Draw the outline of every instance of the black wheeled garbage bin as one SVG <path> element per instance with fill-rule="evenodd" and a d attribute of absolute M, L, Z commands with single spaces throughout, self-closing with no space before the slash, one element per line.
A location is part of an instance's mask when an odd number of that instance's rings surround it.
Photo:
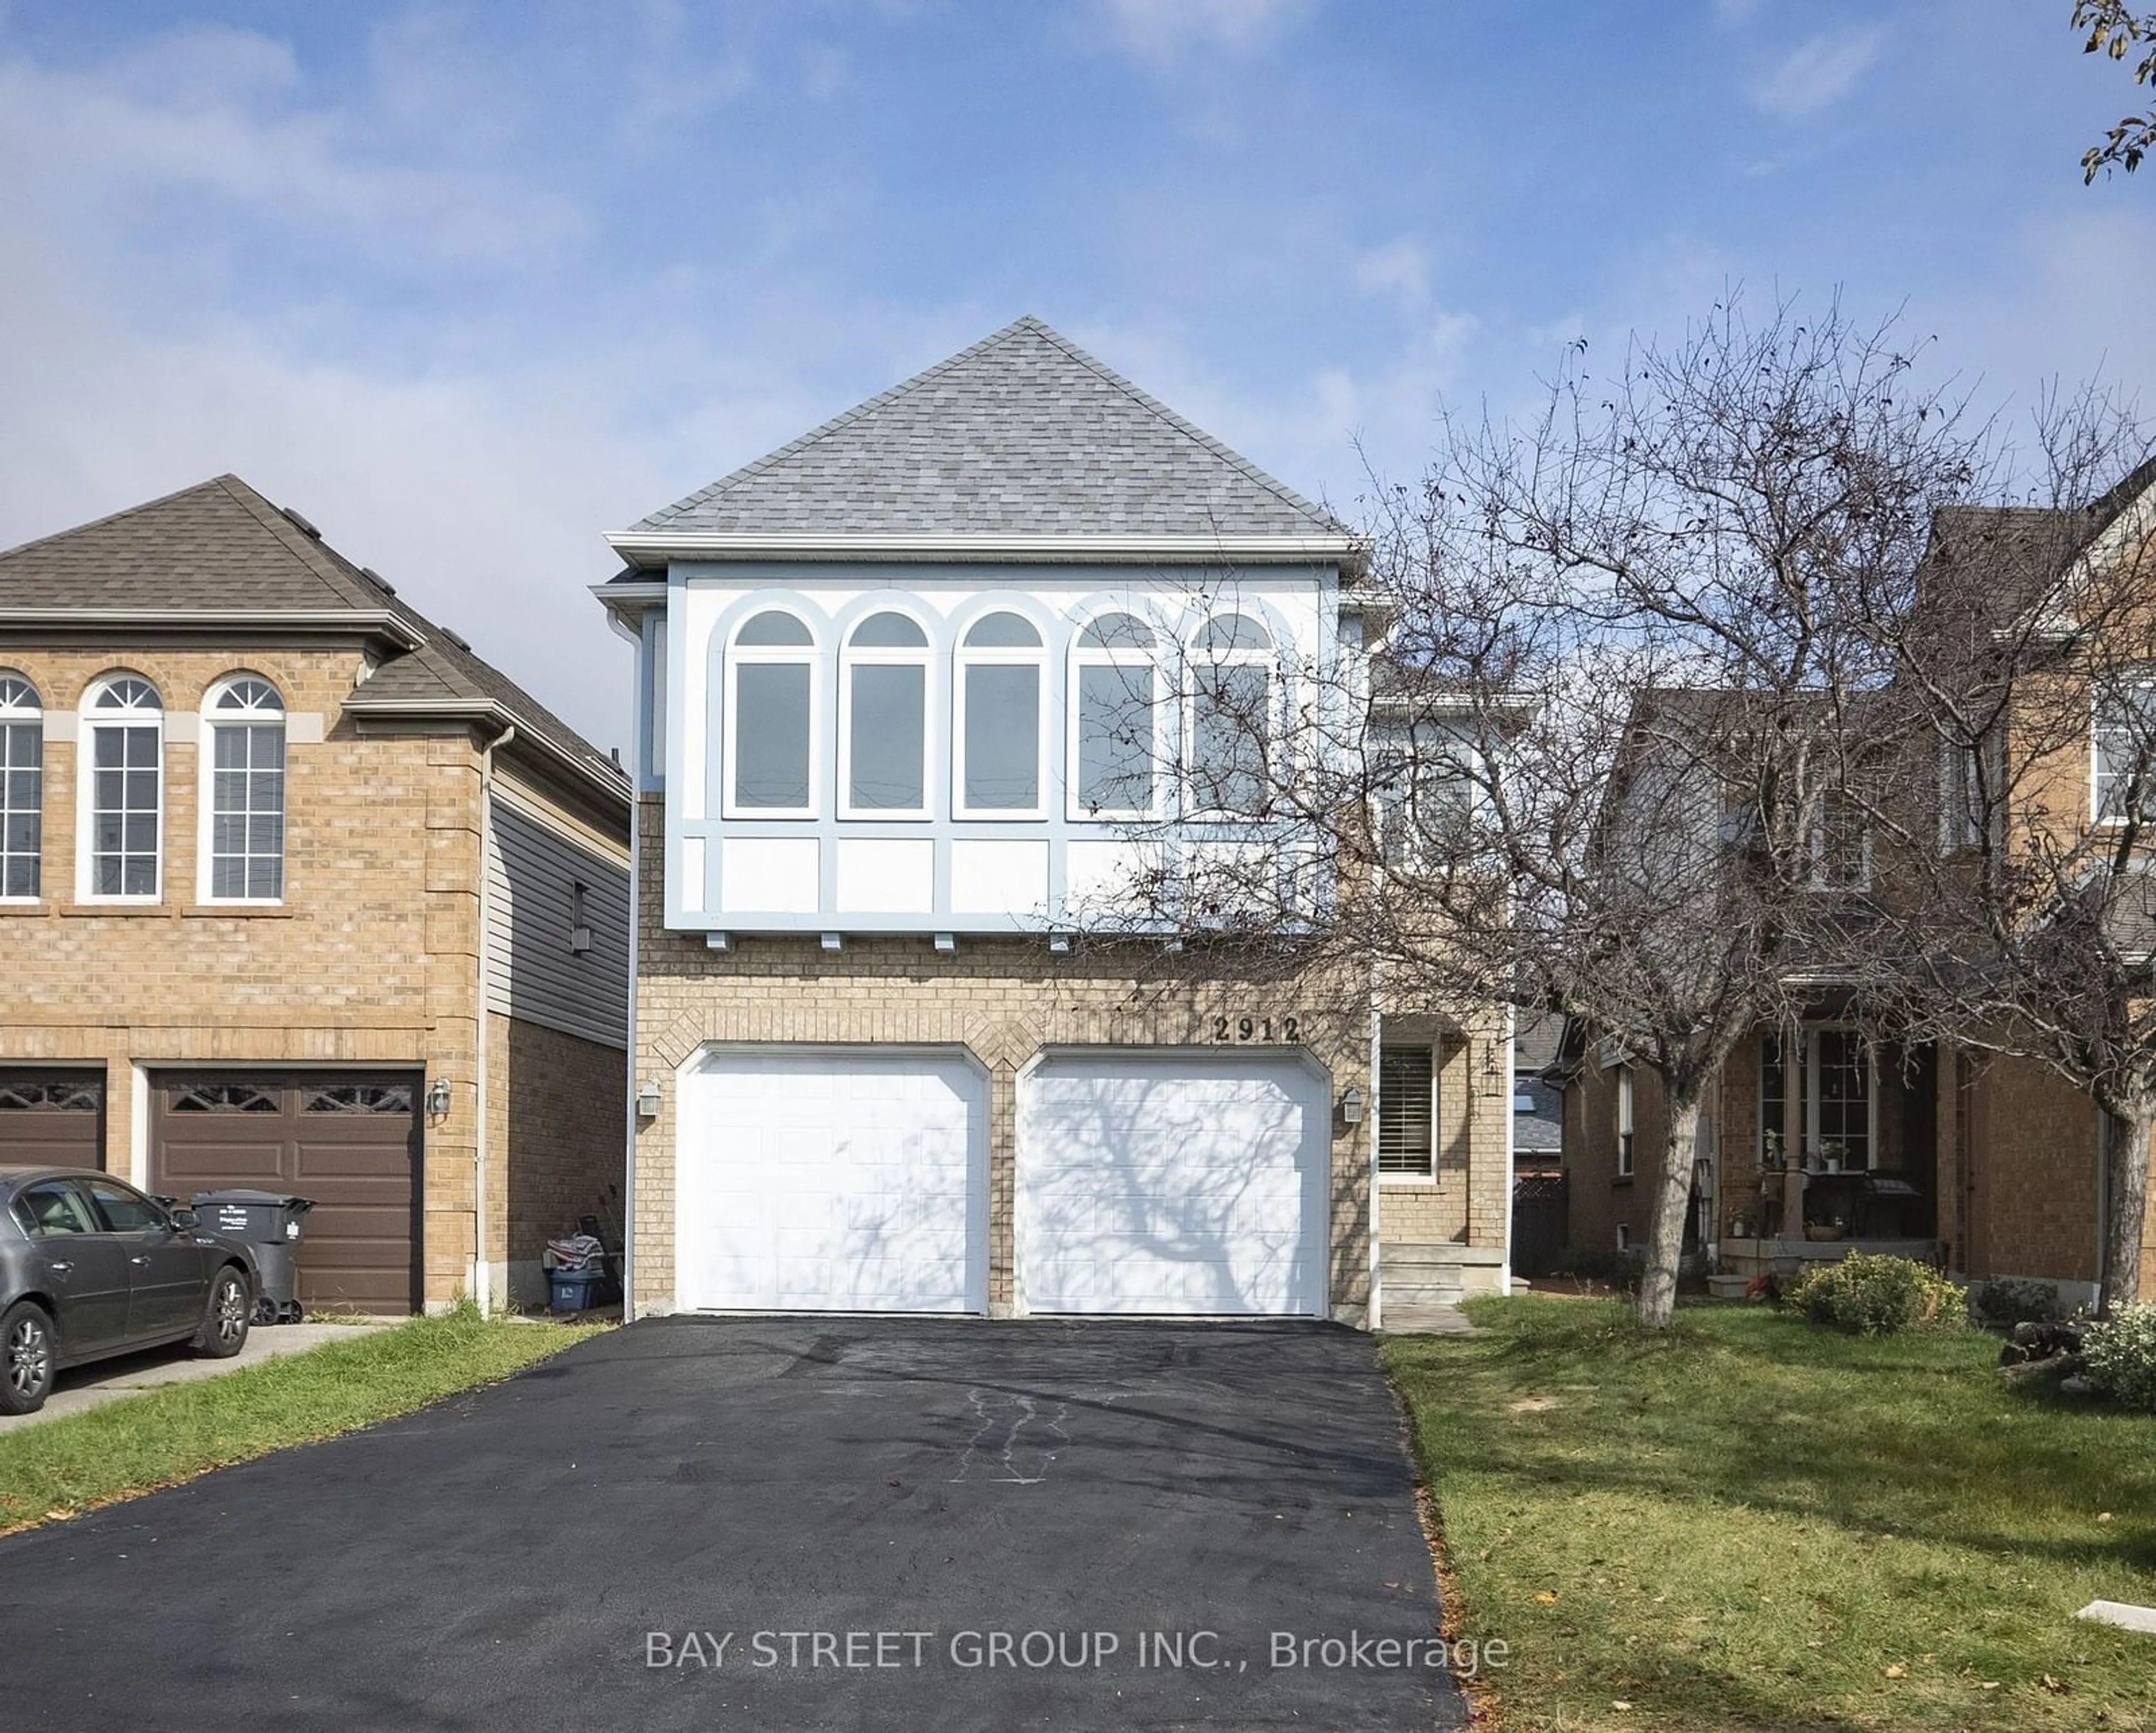
<path fill-rule="evenodd" d="M 305 1215 L 315 1206 L 311 1199 L 263 1190 L 236 1189 L 198 1193 L 192 1201 L 200 1226 L 209 1232 L 249 1244 L 254 1252 L 259 1281 L 254 1320 L 257 1324 L 298 1323 L 305 1314 L 296 1297 L 296 1258 Z"/>

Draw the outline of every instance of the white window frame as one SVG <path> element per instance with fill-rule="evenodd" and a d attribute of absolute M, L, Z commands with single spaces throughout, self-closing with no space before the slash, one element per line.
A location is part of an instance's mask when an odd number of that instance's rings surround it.
<path fill-rule="evenodd" d="M 1843 1171 L 1876 1171 L 1880 1158 L 1879 1085 L 1876 1048 L 1856 1026 L 1840 1023 L 1806 1023 L 1800 1027 L 1794 1042 L 1784 1040 L 1782 1088 L 1785 1102 L 1792 1088 L 1799 1092 L 1799 1148 L 1794 1151 L 1795 1165 L 1808 1168 L 1815 1154 L 1825 1159 L 1820 1129 L 1820 1037 L 1826 1033 L 1847 1034 L 1859 1041 L 1864 1058 L 1864 1078 L 1866 1098 L 1866 1162 L 1864 1169 L 1843 1168 Z M 1782 1137 L 1784 1126 L 1766 1123 L 1763 1080 L 1766 1041 L 1774 1038 L 1771 1031 L 1760 1035 L 1760 1087 L 1756 1090 L 1758 1137 L 1755 1147 L 1756 1159 L 1764 1165 L 1767 1136 Z M 1799 1074 L 1792 1077 L 1789 1067 L 1793 1053 Z M 1784 1160 L 1788 1161 L 1790 1152 L 1784 1150 Z"/>
<path fill-rule="evenodd" d="M 822 647 L 814 623 L 794 608 L 775 603 L 749 607 L 731 629 L 722 663 L 726 724 L 721 753 L 721 815 L 727 820 L 785 820 L 816 818 L 822 811 L 825 735 Z M 742 805 L 736 798 L 737 743 L 741 735 L 737 667 L 748 665 L 802 665 L 809 670 L 807 698 L 808 731 L 808 802 L 802 806 L 788 808 Z M 740 645 L 739 632 L 753 620 L 767 613 L 780 613 L 797 621 L 810 636 L 805 645 Z"/>
<path fill-rule="evenodd" d="M 1620 1179 L 1633 1179 L 1636 1173 L 1636 1139 L 1635 1068 L 1628 1062 L 1615 1067 L 1615 1175 Z"/>
<path fill-rule="evenodd" d="M 43 859 L 44 846 L 44 713 L 40 693 L 28 676 L 16 669 L 0 669 L 0 732 L 17 727 L 36 728 L 38 742 L 36 771 L 36 844 L 33 856 L 37 889 L 28 896 L 6 892 L 4 836 L 0 836 L 0 905 L 36 906 L 44 900 L 44 885 Z M 9 810 L 5 805 L 5 784 L 0 782 L 0 825 L 3 825 Z M 0 757 L 0 779 L 8 774 L 3 756 Z"/>
<path fill-rule="evenodd" d="M 1442 1118 L 1444 1052 L 1441 1043 L 1409 1040 L 1386 1041 L 1380 1036 L 1378 1074 L 1375 1079 L 1378 1124 L 1377 1136 L 1373 1139 L 1373 1158 L 1378 1154 L 1374 1146 L 1382 1138 L 1384 1123 L 1383 1057 L 1389 1052 L 1425 1052 L 1430 1061 L 1429 1107 L 1430 1143 L 1427 1171 L 1379 1169 L 1379 1181 L 1382 1187 L 1430 1188 L 1437 1185 L 1443 1134 Z"/>
<path fill-rule="evenodd" d="M 1283 681 L 1276 633 L 1267 621 L 1243 609 L 1226 609 L 1202 620 L 1184 651 L 1178 715 L 1182 762 L 1180 796 L 1185 816 L 1210 823 L 1246 823 L 1260 820 L 1260 815 L 1202 803 L 1198 787 L 1196 730 L 1199 701 L 1199 676 L 1245 666 L 1260 668 L 1265 683 L 1261 707 L 1267 728 L 1260 743 L 1264 757 L 1260 775 L 1261 794 L 1270 794 L 1279 765 L 1275 754 L 1284 749 Z M 1211 627 L 1238 620 L 1262 634 L 1265 647 L 1214 651 L 1200 647 L 1200 640 Z"/>
<path fill-rule="evenodd" d="M 265 676 L 244 671 L 219 679 L 205 697 L 201 716 L 198 808 L 197 898 L 199 904 L 224 907 L 282 907 L 289 892 L 290 757 L 289 710 L 280 688 Z M 282 734 L 280 774 L 280 895 L 270 897 L 218 896 L 214 892 L 214 795 L 216 767 L 216 735 L 223 729 L 270 727 L 271 717 Z M 276 710 L 218 710 L 223 700 L 240 685 L 258 681 L 276 697 Z"/>
<path fill-rule="evenodd" d="M 160 689 L 145 676 L 121 670 L 97 678 L 85 691 L 80 715 L 77 779 L 77 899 L 80 903 L 113 906 L 151 906 L 162 902 L 169 844 L 167 713 Z M 101 733 L 142 728 L 155 729 L 157 780 L 155 886 L 149 893 L 98 893 L 95 890 L 95 748 Z M 139 682 L 155 699 L 155 710 L 140 707 L 106 710 L 99 707 L 103 696 L 126 681 Z"/>
<path fill-rule="evenodd" d="M 1983 839 L 1985 816 L 1979 771 L 1983 765 L 1983 748 L 1942 739 L 1939 764 L 1939 852 L 1951 855 L 1979 846 Z"/>
<path fill-rule="evenodd" d="M 935 803 L 932 768 L 937 759 L 933 724 L 941 707 L 937 690 L 937 656 L 929 624 L 911 609 L 886 602 L 847 625 L 839 658 L 838 744 L 838 816 L 852 822 L 897 821 L 918 823 L 933 817 Z M 855 806 L 852 803 L 852 716 L 854 673 L 863 666 L 918 666 L 921 671 L 921 805 L 911 808 Z M 920 645 L 861 646 L 855 641 L 863 626 L 886 614 L 909 620 L 922 635 L 925 642 Z"/>
<path fill-rule="evenodd" d="M 1165 761 L 1164 744 L 1174 727 L 1175 690 L 1163 650 L 1168 640 L 1158 622 L 1134 606 L 1112 606 L 1099 609 L 1078 621 L 1066 661 L 1065 724 L 1066 816 L 1075 823 L 1111 824 L 1156 820 L 1166 815 L 1169 785 L 1176 780 L 1175 768 Z M 1151 799 L 1147 807 L 1091 810 L 1083 800 L 1081 779 L 1081 719 L 1079 706 L 1083 669 L 1102 666 L 1149 670 L 1153 687 Z M 1085 632 L 1101 620 L 1127 615 L 1152 635 L 1148 648 L 1088 646 L 1081 642 Z"/>
<path fill-rule="evenodd" d="M 1046 638 L 1038 621 L 1014 608 L 993 608 L 967 621 L 958 635 L 952 660 L 952 723 L 950 759 L 952 769 L 951 810 L 955 818 L 973 821 L 1040 822 L 1050 816 L 1050 765 L 1053 759 L 1051 685 Z M 1031 807 L 973 808 L 966 802 L 967 696 L 969 671 L 981 666 L 1029 666 L 1035 670 L 1037 710 L 1036 800 Z M 1035 646 L 970 646 L 966 639 L 981 624 L 1004 614 L 1022 621 L 1037 637 Z"/>
<path fill-rule="evenodd" d="M 1827 871 L 1828 831 L 1826 803 L 1837 791 L 1827 790 L 1821 793 L 1820 808 L 1810 831 L 1810 867 L 1807 882 L 1809 889 L 1817 892 L 1868 892 L 1873 885 L 1873 827 L 1860 810 L 1858 816 L 1863 826 L 1861 832 L 1858 870 L 1856 878 L 1849 883 L 1837 883 L 1829 877 Z"/>
<path fill-rule="evenodd" d="M 2112 682 L 2097 682 L 2091 707 L 2090 813 L 2093 825 L 2115 828 L 2125 825 L 2134 815 L 2107 810 L 2102 742 L 2106 728 L 2105 715 L 2107 697 L 2128 692 L 2138 695 L 2136 702 L 2156 712 L 2156 670 L 2144 670 Z M 2148 766 L 2150 786 L 2143 789 L 2144 803 L 2156 809 L 2156 750 L 2152 750 Z M 2143 729 L 2156 734 L 2156 713 L 2150 714 L 2142 723 Z"/>
<path fill-rule="evenodd" d="M 1866 1160 L 1863 1169 L 1852 1169 L 1845 1163 L 1842 1172 L 1876 1170 L 1880 1153 L 1878 1122 L 1879 1097 L 1876 1047 L 1858 1028 L 1845 1024 L 1824 1023 L 1804 1025 L 1806 1139 L 1825 1156 L 1820 1093 L 1823 1072 L 1820 1047 L 1821 1036 L 1826 1033 L 1847 1034 L 1857 1041 L 1861 1053 L 1866 1111 Z M 1810 1151 L 1804 1151 L 1808 1165 Z"/>

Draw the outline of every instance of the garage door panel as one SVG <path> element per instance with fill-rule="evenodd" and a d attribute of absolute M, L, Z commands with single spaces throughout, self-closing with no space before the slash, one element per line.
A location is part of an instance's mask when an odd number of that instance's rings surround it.
<path fill-rule="evenodd" d="M 102 1071 L 17 1068 L 0 1069 L 0 1165 L 44 1165 L 95 1169 L 103 1165 L 105 1077 Z"/>
<path fill-rule="evenodd" d="M 1291 1060 L 1276 1057 L 1067 1055 L 1050 1058 L 1024 1082 L 1020 1094 L 1018 1221 L 1020 1283 L 1028 1308 L 1035 1311 L 1228 1314 L 1323 1313 L 1330 1096 L 1325 1083 Z"/>
<path fill-rule="evenodd" d="M 287 1191 L 313 1199 L 298 1260 L 298 1291 L 303 1304 L 402 1314 L 416 1304 L 418 1077 L 413 1073 L 355 1074 L 252 1072 L 244 1073 L 174 1073 L 157 1078 L 154 1094 L 151 1170 L 154 1189 L 184 1197 L 198 1191 L 239 1187 Z"/>
<path fill-rule="evenodd" d="M 821 1048 L 788 1055 L 715 1053 L 683 1080 L 684 1122 L 676 1211 L 677 1302 L 687 1309 L 977 1311 L 985 1304 L 985 1079 L 957 1055 L 896 1055 Z"/>

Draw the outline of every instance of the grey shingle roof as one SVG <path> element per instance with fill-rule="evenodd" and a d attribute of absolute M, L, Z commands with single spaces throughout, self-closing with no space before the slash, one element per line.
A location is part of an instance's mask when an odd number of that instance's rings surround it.
<path fill-rule="evenodd" d="M 236 476 L 225 476 L 0 553 L 0 609 L 66 608 L 195 611 L 313 610 L 383 607 L 380 592 Z"/>
<path fill-rule="evenodd" d="M 1337 519 L 1118 375 L 1036 318 L 1026 317 L 634 526 L 634 531 L 753 534 L 1302 536 L 1345 532 Z"/>
<path fill-rule="evenodd" d="M 0 610 L 130 610 L 180 626 L 195 615 L 362 614 L 393 619 L 419 649 L 398 647 L 345 705 L 356 715 L 392 703 L 404 715 L 424 716 L 429 705 L 459 715 L 479 705 L 496 705 L 522 732 L 579 766 L 588 777 L 626 795 L 626 784 L 609 759 L 505 675 L 469 651 L 235 476 L 228 475 L 0 553 Z"/>

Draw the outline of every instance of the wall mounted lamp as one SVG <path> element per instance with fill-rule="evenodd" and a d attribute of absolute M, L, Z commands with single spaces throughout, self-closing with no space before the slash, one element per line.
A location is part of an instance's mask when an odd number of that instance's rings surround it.
<path fill-rule="evenodd" d="M 1364 1098 L 1360 1088 L 1350 1085 L 1342 1094 L 1339 1103 L 1340 1117 L 1344 1124 L 1351 1126 L 1359 1124 L 1363 1118 Z"/>
<path fill-rule="evenodd" d="M 431 1118 L 439 1119 L 447 1117 L 451 1107 L 451 1092 L 449 1082 L 445 1077 L 437 1076 L 429 1082 L 425 1097 L 425 1110 Z"/>
<path fill-rule="evenodd" d="M 661 1109 L 661 1093 L 660 1083 L 655 1079 L 645 1079 L 639 1087 L 635 1099 L 636 1110 L 639 1118 L 649 1120 L 657 1118 Z"/>

